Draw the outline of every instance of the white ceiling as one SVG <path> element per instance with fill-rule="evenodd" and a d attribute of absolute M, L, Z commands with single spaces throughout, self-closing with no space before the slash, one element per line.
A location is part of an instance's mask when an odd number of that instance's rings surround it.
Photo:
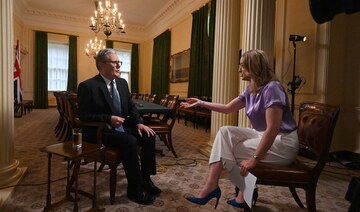
<path fill-rule="evenodd" d="M 114 0 L 110 3 L 116 3 L 119 11 L 122 15 L 125 24 L 135 25 L 139 26 L 144 27 L 160 13 L 164 9 L 165 9 L 172 0 Z M 90 23 L 90 17 L 94 15 L 95 5 L 95 0 L 24 0 L 24 3 L 28 9 L 33 9 L 52 12 L 61 13 L 65 15 L 72 16 L 80 16 L 85 18 L 89 18 Z M 106 1 L 102 0 L 103 4 Z"/>
<path fill-rule="evenodd" d="M 148 40 L 154 38 L 165 30 L 171 28 L 174 24 L 191 15 L 192 12 L 205 4 L 209 0 L 112 0 L 111 3 L 116 3 L 119 11 L 122 15 L 125 25 L 126 34 L 120 33 L 113 33 L 111 39 L 118 39 L 135 42 Z M 94 16 L 95 4 L 95 0 L 15 0 L 14 3 L 14 14 L 27 26 L 31 29 L 57 31 L 72 34 L 84 33 L 88 34 L 92 32 L 89 27 L 90 23 L 90 17 Z"/>

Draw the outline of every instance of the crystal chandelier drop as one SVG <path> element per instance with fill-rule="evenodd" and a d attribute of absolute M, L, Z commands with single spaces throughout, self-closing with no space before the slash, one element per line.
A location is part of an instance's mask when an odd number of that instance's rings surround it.
<path fill-rule="evenodd" d="M 94 17 L 91 17 L 91 24 L 90 26 L 91 30 L 97 33 L 101 31 L 106 35 L 107 39 L 108 39 L 110 35 L 114 32 L 118 32 L 125 33 L 125 24 L 124 24 L 122 19 L 121 18 L 121 14 L 118 10 L 117 6 L 114 2 L 113 6 L 111 6 L 111 2 L 112 1 L 109 0 L 105 1 L 105 7 L 103 7 L 103 5 L 101 1 L 95 1 L 95 3 L 96 9 L 94 13 Z"/>
<path fill-rule="evenodd" d="M 105 45 L 102 45 L 102 40 L 98 40 L 97 36 L 96 38 L 95 36 L 94 42 L 91 38 L 90 41 L 90 42 L 86 44 L 86 50 L 85 48 L 86 54 L 87 56 L 92 57 L 95 59 L 97 55 L 100 50 L 105 48 Z"/>

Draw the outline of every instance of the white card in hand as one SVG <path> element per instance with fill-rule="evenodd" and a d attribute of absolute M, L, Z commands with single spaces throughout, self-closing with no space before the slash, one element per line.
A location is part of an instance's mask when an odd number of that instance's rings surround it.
<path fill-rule="evenodd" d="M 256 185 L 256 180 L 257 180 L 256 176 L 255 176 L 249 172 L 247 174 L 245 177 L 241 176 L 240 172 L 240 168 L 238 165 L 234 165 L 231 171 L 230 172 L 229 177 L 232 183 L 236 186 L 243 192 L 244 198 L 245 201 L 250 208 L 252 207 L 252 202 L 253 192 Z"/>

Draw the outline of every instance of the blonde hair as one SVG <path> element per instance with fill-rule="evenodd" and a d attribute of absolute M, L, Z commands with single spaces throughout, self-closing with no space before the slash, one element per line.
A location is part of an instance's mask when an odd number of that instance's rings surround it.
<path fill-rule="evenodd" d="M 253 93 L 257 93 L 261 87 L 268 83 L 269 81 L 278 80 L 272 68 L 271 67 L 266 54 L 265 52 L 261 50 L 256 49 L 254 50 L 250 50 L 246 52 L 242 55 L 243 61 L 243 65 L 246 70 L 248 70 L 250 78 L 251 78 L 250 83 L 250 92 Z"/>

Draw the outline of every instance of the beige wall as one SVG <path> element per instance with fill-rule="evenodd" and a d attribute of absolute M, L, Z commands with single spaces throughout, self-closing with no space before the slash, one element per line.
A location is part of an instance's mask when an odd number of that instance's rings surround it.
<path fill-rule="evenodd" d="M 171 55 L 181 52 L 190 48 L 192 23 L 192 17 L 190 14 L 189 16 L 175 26 L 171 28 Z M 184 98 L 187 97 L 188 82 L 180 82 L 178 83 L 170 83 L 170 94 L 176 94 L 180 95 L 180 98 Z"/>
<path fill-rule="evenodd" d="M 293 43 L 289 41 L 289 35 L 292 34 L 307 36 L 306 42 L 296 42 L 296 60 L 295 75 L 300 75 L 304 82 L 306 82 L 297 92 L 295 99 L 296 111 L 299 103 L 306 100 L 323 101 L 324 91 L 324 77 L 325 67 L 322 65 L 319 66 L 317 59 L 320 53 L 318 50 L 319 42 L 318 38 L 322 32 L 319 28 L 319 26 L 312 18 L 308 6 L 308 2 L 302 1 L 283 1 L 277 1 L 276 27 L 275 44 L 275 67 L 276 73 L 280 81 L 282 81 L 284 88 L 289 89 L 288 82 L 292 81 L 293 74 L 294 50 Z M 289 95 L 290 100 L 291 102 L 291 95 Z"/>
<path fill-rule="evenodd" d="M 16 41 L 19 40 L 21 49 L 21 73 L 23 92 L 23 98 L 26 99 L 33 99 L 33 89 L 34 85 L 33 80 L 33 74 L 32 70 L 29 70 L 29 67 L 33 65 L 33 55 L 30 51 L 29 45 L 33 43 L 31 39 L 32 35 L 29 31 L 26 26 L 24 26 L 23 22 L 16 17 L 14 17 L 14 46 L 15 44 L 16 46 Z"/>
<path fill-rule="evenodd" d="M 335 17 L 331 24 L 330 36 L 331 40 L 329 48 L 329 68 L 327 86 L 327 92 L 326 101 L 329 103 L 342 106 L 332 148 L 334 150 L 348 150 L 354 152 L 360 153 L 360 70 L 360 59 L 359 55 L 360 43 L 360 29 L 359 25 L 360 21 L 360 13 L 349 15 L 341 14 Z"/>
<path fill-rule="evenodd" d="M 145 42 L 140 45 L 139 46 L 139 70 L 140 68 L 139 75 L 140 76 L 139 83 L 139 92 L 144 93 L 151 93 L 151 80 L 152 60 L 153 44 L 152 39 L 151 41 Z"/>

